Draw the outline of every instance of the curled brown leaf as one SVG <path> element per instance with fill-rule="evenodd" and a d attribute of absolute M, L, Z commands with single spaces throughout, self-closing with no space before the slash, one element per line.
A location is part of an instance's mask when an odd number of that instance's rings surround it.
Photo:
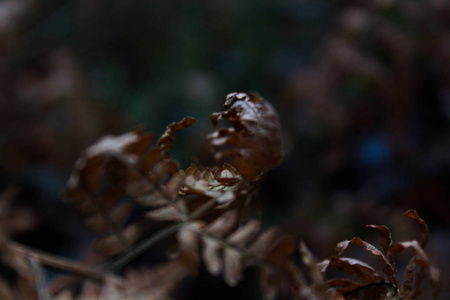
<path fill-rule="evenodd" d="M 386 254 L 387 254 L 389 247 L 392 243 L 392 240 L 391 233 L 388 227 L 383 225 L 366 225 L 367 228 L 373 228 L 377 230 L 379 234 L 379 242 L 385 253 Z"/>
<path fill-rule="evenodd" d="M 384 278 L 380 275 L 379 275 L 377 271 L 367 264 L 359 260 L 345 257 L 332 256 L 329 260 L 321 262 L 321 267 L 324 272 L 329 266 L 334 267 L 343 272 L 357 276 L 360 279 L 365 283 L 374 283 L 384 281 Z"/>
<path fill-rule="evenodd" d="M 440 271 L 436 267 L 432 265 L 424 250 L 416 240 L 411 241 L 406 241 L 392 244 L 389 251 L 394 255 L 400 254 L 410 248 L 414 250 L 415 254 L 406 267 L 400 289 L 400 298 L 412 299 L 416 298 L 420 293 L 420 284 L 425 274 L 427 273 L 431 280 L 433 285 L 433 295 L 437 300 L 439 292 Z"/>
<path fill-rule="evenodd" d="M 384 267 L 383 268 L 383 272 L 388 276 L 389 280 L 392 284 L 397 285 L 397 281 L 395 276 L 396 272 L 395 268 L 387 258 L 381 251 L 371 244 L 362 240 L 358 237 L 338 243 L 336 247 L 336 255 L 339 256 L 345 251 L 350 244 L 355 244 L 361 246 L 372 254 L 380 258 L 383 263 Z"/>
<path fill-rule="evenodd" d="M 422 236 L 420 244 L 424 250 L 428 241 L 429 235 L 429 230 L 428 226 L 425 221 L 421 218 L 415 210 L 407 210 L 403 215 L 414 220 L 420 225 L 422 226 Z"/>
<path fill-rule="evenodd" d="M 172 149 L 173 145 L 177 140 L 175 137 L 175 133 L 180 129 L 186 128 L 197 122 L 195 119 L 190 117 L 185 117 L 182 121 L 173 123 L 168 125 L 166 130 L 164 134 L 162 135 L 158 141 L 158 146 L 166 153 L 170 151 Z"/>
<path fill-rule="evenodd" d="M 243 177 L 249 180 L 254 180 L 257 176 L 262 174 L 281 163 L 283 155 L 281 144 L 281 131 L 278 117 L 273 107 L 257 95 L 253 93 L 232 93 L 227 95 L 224 107 L 227 111 L 211 114 L 210 118 L 214 127 L 216 127 L 219 121 L 223 119 L 231 121 L 233 128 L 223 128 L 213 133 L 208 136 L 209 145 L 214 152 L 216 160 L 230 160 L 232 164 Z"/>

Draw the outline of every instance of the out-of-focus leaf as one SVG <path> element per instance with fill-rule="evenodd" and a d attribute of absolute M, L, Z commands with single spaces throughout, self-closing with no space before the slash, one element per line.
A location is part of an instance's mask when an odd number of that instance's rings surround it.
<path fill-rule="evenodd" d="M 151 267 L 142 267 L 138 269 L 126 270 L 124 277 L 108 276 L 101 282 L 88 280 L 83 283 L 81 290 L 76 297 L 69 291 L 65 290 L 53 297 L 52 300 L 133 300 L 139 299 L 154 300 L 165 300 L 170 299 L 171 294 L 182 280 L 190 275 L 183 263 L 176 259 L 171 261 Z"/>
<path fill-rule="evenodd" d="M 108 299 L 121 299 L 132 300 L 136 299 L 157 300 L 164 300 L 171 299 L 171 294 L 176 288 L 181 281 L 191 274 L 186 268 L 186 267 L 177 257 L 176 259 L 162 264 L 151 267 L 144 267 L 137 269 L 127 270 L 124 277 L 122 286 L 123 290 L 120 298 L 105 298 Z"/>
<path fill-rule="evenodd" d="M 228 242 L 238 247 L 242 248 L 252 241 L 252 240 L 259 231 L 260 229 L 260 222 L 256 220 L 254 220 L 249 222 L 234 232 L 227 238 L 227 242 Z"/>
<path fill-rule="evenodd" d="M 167 184 L 162 187 L 165 194 L 168 198 L 170 201 L 174 201 L 177 197 L 179 195 L 180 189 L 183 185 L 185 181 L 185 177 L 184 173 L 181 170 L 171 176 L 171 177 L 167 183 Z"/>
<path fill-rule="evenodd" d="M 163 159 L 156 165 L 150 175 L 151 178 L 153 183 L 159 186 L 162 186 L 171 176 L 176 175 L 180 175 L 176 173 L 179 171 L 179 166 L 177 162 L 171 159 Z"/>
<path fill-rule="evenodd" d="M 303 262 L 307 268 L 309 277 L 311 281 L 312 285 L 316 286 L 320 290 L 325 290 L 324 288 L 325 284 L 325 280 L 322 272 L 321 271 L 316 259 L 312 253 L 303 241 L 301 241 L 299 245 L 300 252 L 301 256 Z"/>
<path fill-rule="evenodd" d="M 188 270 L 192 273 L 196 273 L 198 269 L 200 263 L 199 244 L 199 240 L 197 232 L 203 228 L 203 224 L 200 222 L 191 222 L 182 227 L 180 231 L 178 232 L 177 237 L 179 244 L 179 258 L 181 263 L 185 264 Z"/>
<path fill-rule="evenodd" d="M 206 266 L 209 272 L 214 275 L 219 275 L 222 271 L 222 260 L 219 252 L 221 248 L 220 243 L 216 240 L 206 237 L 202 238 L 204 248 L 202 254 Z M 235 212 L 229 211 L 217 219 L 207 227 L 205 231 L 210 234 L 219 238 L 223 237 L 230 232 L 235 225 L 236 224 L 237 216 Z"/>
<path fill-rule="evenodd" d="M 222 271 L 222 260 L 219 252 L 221 248 L 220 243 L 214 240 L 210 239 L 203 239 L 203 245 L 204 249 L 202 255 L 204 261 L 207 269 L 213 275 L 217 275 L 221 273 Z"/>
<path fill-rule="evenodd" d="M 264 292 L 271 297 L 278 293 L 283 293 L 295 299 L 300 295 L 296 293 L 300 285 L 298 275 L 299 270 L 295 268 L 290 259 L 295 247 L 293 240 L 277 228 L 271 228 L 259 234 L 260 222 L 255 220 L 249 222 L 236 229 L 237 214 L 232 211 L 228 211 L 208 225 L 201 223 L 193 227 L 189 225 L 198 223 L 187 223 L 178 236 L 180 248 L 179 253 L 179 258 L 185 257 L 192 261 L 192 268 L 198 267 L 198 258 L 196 253 L 199 249 L 197 240 L 199 236 L 203 243 L 202 256 L 209 271 L 215 275 L 222 273 L 226 283 L 231 286 L 235 286 L 241 279 L 243 271 L 247 266 L 256 266 L 262 270 L 261 284 Z M 182 238 L 181 232 L 187 234 Z"/>
<path fill-rule="evenodd" d="M 211 234 L 218 237 L 222 237 L 229 233 L 233 228 L 235 226 L 237 217 L 236 213 L 232 211 L 228 211 L 218 218 L 213 222 L 207 226 L 206 231 Z"/>
<path fill-rule="evenodd" d="M 17 234 L 26 232 L 31 230 L 36 227 L 38 219 L 34 212 L 29 209 L 14 207 L 14 201 L 20 191 L 16 188 L 12 186 L 0 192 L 0 250 L 5 242 L 6 244 L 10 237 L 13 237 Z"/>
<path fill-rule="evenodd" d="M 241 260 L 242 260 L 242 256 L 239 252 L 234 249 L 226 249 L 224 252 L 224 270 L 223 274 L 225 282 L 230 286 L 236 286 L 241 279 L 243 266 Z"/>
<path fill-rule="evenodd" d="M 107 212 L 113 224 L 106 223 L 105 218 L 97 214 L 90 217 L 85 218 L 84 223 L 87 229 L 93 232 L 106 232 L 113 229 L 111 226 L 114 226 L 114 224 L 122 224 L 129 216 L 133 207 L 132 203 L 122 203 L 117 205 L 109 212 Z"/>
<path fill-rule="evenodd" d="M 240 280 L 242 276 L 242 270 L 243 264 L 241 261 L 243 256 L 237 251 L 235 249 L 225 248 L 224 251 L 224 278 L 228 285 L 235 286 Z M 227 242 L 241 249 L 245 249 L 246 245 L 250 242 L 259 231 L 260 227 L 260 223 L 257 221 L 251 221 L 241 228 L 234 232 L 227 238 Z"/>
<path fill-rule="evenodd" d="M 196 121 L 191 118 L 186 118 L 179 122 L 171 124 L 155 146 L 151 147 L 153 136 L 149 134 L 143 134 L 141 129 L 117 136 L 108 136 L 101 139 L 95 144 L 87 149 L 78 160 L 65 192 L 65 199 L 76 204 L 84 217 L 87 227 L 94 232 L 110 232 L 105 236 L 99 238 L 96 243 L 96 250 L 106 251 L 102 254 L 113 255 L 125 250 L 140 238 L 139 234 L 146 230 L 138 227 L 145 223 L 138 220 L 124 228 L 125 222 L 136 205 L 148 208 L 168 206 L 146 214 L 156 220 L 172 221 L 181 219 L 184 209 L 178 210 L 175 203 L 185 179 L 184 172 L 180 170 L 177 162 L 171 159 L 168 152 L 176 140 L 174 135 L 177 130 L 188 127 Z M 123 196 L 131 196 L 133 201 Z"/>
<path fill-rule="evenodd" d="M 91 281 L 85 281 L 82 287 L 82 289 L 81 293 L 85 299 L 100 299 L 101 289 L 99 285 Z M 115 295 L 118 296 L 120 295 Z"/>
<path fill-rule="evenodd" d="M 152 170 L 158 161 L 160 161 L 162 156 L 162 152 L 160 148 L 156 147 L 151 149 L 141 158 L 141 160 L 139 164 L 139 169 L 145 174 L 147 174 L 152 171 Z"/>
<path fill-rule="evenodd" d="M 154 220 L 165 221 L 176 221 L 174 222 L 182 221 L 187 212 L 186 207 L 183 201 L 178 201 L 178 202 L 171 205 L 167 205 L 163 207 L 153 210 L 147 213 L 146 214 L 146 218 L 147 217 Z"/>
<path fill-rule="evenodd" d="M 264 268 L 261 273 L 261 288 L 265 299 L 274 299 L 276 296 L 278 292 L 279 287 L 277 286 L 279 285 L 278 278 L 279 274 L 275 271 L 271 269 L 265 268 Z"/>
<path fill-rule="evenodd" d="M 52 300 L 74 300 L 74 297 L 72 292 L 68 290 L 65 290 L 52 297 Z"/>
<path fill-rule="evenodd" d="M 89 214 L 85 224 L 92 230 L 98 232 L 110 231 L 112 235 L 105 237 L 103 243 L 100 238 L 96 244 L 97 249 L 104 249 L 109 253 L 117 254 L 125 249 L 139 237 L 132 233 L 141 232 L 133 226 L 122 232 L 121 228 L 132 209 L 132 203 L 122 203 L 120 200 L 126 189 L 127 183 L 134 180 L 138 175 L 134 167 L 149 146 L 152 140 L 152 135 L 142 135 L 140 129 L 118 136 L 110 136 L 102 138 L 95 144 L 87 149 L 75 164 L 75 169 L 69 181 L 64 195 L 66 200 L 77 204 L 79 209 L 84 215 Z M 125 238 L 125 231 L 129 235 Z M 103 244 L 108 245 L 104 248 Z"/>
<path fill-rule="evenodd" d="M 302 260 L 305 265 L 307 269 L 306 275 L 308 276 L 309 280 L 309 284 L 305 284 L 301 287 L 303 291 L 302 293 L 306 296 L 309 292 L 308 298 L 315 299 L 334 299 L 328 292 L 329 287 L 325 281 L 325 279 L 317 260 L 302 240 L 299 245 L 300 252 Z"/>
<path fill-rule="evenodd" d="M 288 259 L 293 253 L 295 249 L 295 245 L 293 240 L 283 232 L 280 228 L 272 227 L 262 233 L 250 247 L 250 251 L 259 257 L 265 259 L 276 267 L 280 267 L 284 265 Z"/>
<path fill-rule="evenodd" d="M 9 284 L 1 278 L 0 279 L 0 299 L 9 300 L 13 300 L 14 298 L 13 292 Z"/>
<path fill-rule="evenodd" d="M 141 235 L 141 229 L 138 223 L 134 223 L 121 230 L 121 237 L 125 240 L 125 244 L 119 239 L 117 235 L 110 235 L 104 238 L 99 239 L 95 242 L 94 247 L 98 252 L 104 254 L 102 255 L 111 256 L 116 255 L 124 251 L 127 247 L 127 245 L 132 245 L 138 240 Z"/>

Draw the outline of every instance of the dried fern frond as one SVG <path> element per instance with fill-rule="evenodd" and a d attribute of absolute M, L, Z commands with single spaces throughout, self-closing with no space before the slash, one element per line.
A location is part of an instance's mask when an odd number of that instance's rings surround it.
<path fill-rule="evenodd" d="M 126 223 L 134 207 L 139 206 L 152 207 L 166 205 L 174 202 L 180 188 L 184 181 L 184 175 L 180 170 L 177 162 L 171 159 L 168 152 L 176 140 L 174 134 L 178 129 L 187 127 L 196 122 L 191 118 L 185 118 L 180 122 L 169 125 L 166 131 L 159 140 L 157 146 L 150 147 L 153 137 L 149 134 L 143 134 L 140 129 L 118 136 L 107 136 L 86 150 L 76 163 L 74 172 L 69 180 L 64 196 L 67 201 L 74 202 L 85 219 L 85 223 L 88 229 L 104 235 L 96 241 L 95 247 L 100 253 L 109 256 L 118 254 L 126 250 L 140 238 L 144 229 L 139 222 Z"/>
<path fill-rule="evenodd" d="M 376 229 L 379 234 L 379 242 L 383 251 L 357 237 L 339 243 L 336 247 L 336 256 L 324 261 L 319 264 L 323 272 L 330 266 L 338 269 L 343 272 L 356 276 L 361 282 L 345 279 L 333 279 L 327 282 L 332 287 L 345 296 L 346 299 L 403 299 L 407 300 L 417 298 L 420 294 L 420 285 L 423 278 L 426 274 L 431 280 L 434 288 L 433 297 L 437 300 L 440 273 L 438 269 L 432 265 L 427 255 L 424 250 L 428 237 L 428 227 L 424 220 L 414 210 L 410 210 L 404 213 L 405 216 L 414 220 L 422 226 L 422 237 L 420 242 L 416 240 L 393 243 L 390 230 L 386 226 L 374 225 L 369 225 L 366 227 Z M 347 249 L 350 244 L 355 244 L 361 246 L 367 251 L 381 260 L 383 264 L 383 271 L 388 278 L 380 274 L 371 266 L 359 260 L 342 256 L 343 252 Z M 399 254 L 410 248 L 413 249 L 415 253 L 406 267 L 404 271 L 402 282 L 399 284 L 396 278 L 397 269 L 396 269 L 393 257 Z"/>
<path fill-rule="evenodd" d="M 228 285 L 235 286 L 242 278 L 244 269 L 250 266 L 255 266 L 261 269 L 261 282 L 263 290 L 268 298 L 272 298 L 280 292 L 292 295 L 297 294 L 295 289 L 300 284 L 294 274 L 298 272 L 290 260 L 291 256 L 295 249 L 294 241 L 278 228 L 274 227 L 261 232 L 259 221 L 253 220 L 240 227 L 235 227 L 237 216 L 236 212 L 228 211 L 212 222 L 208 224 L 199 221 L 187 223 L 181 228 L 178 234 L 179 251 L 181 256 L 189 265 L 193 273 L 198 268 L 202 257 L 209 272 L 213 275 L 223 274 L 223 278 Z"/>
<path fill-rule="evenodd" d="M 210 118 L 214 127 L 216 127 L 219 121 L 223 119 L 231 122 L 233 128 L 222 128 L 211 134 L 208 137 L 209 144 L 214 153 L 217 160 L 228 160 L 244 178 L 251 181 L 281 163 L 283 156 L 281 141 L 281 131 L 278 116 L 274 108 L 266 101 L 254 93 L 231 93 L 226 96 L 226 101 L 223 106 L 227 111 L 211 114 Z"/>

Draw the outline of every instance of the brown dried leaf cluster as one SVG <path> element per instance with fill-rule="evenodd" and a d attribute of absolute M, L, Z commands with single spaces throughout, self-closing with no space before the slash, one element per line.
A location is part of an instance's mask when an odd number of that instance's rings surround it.
<path fill-rule="evenodd" d="M 281 143 L 281 134 L 279 120 L 274 108 L 267 102 L 257 95 L 253 93 L 232 93 L 227 95 L 224 107 L 226 111 L 211 114 L 210 118 L 215 128 L 220 120 L 229 120 L 233 126 L 229 128 L 222 128 L 213 133 L 208 136 L 208 140 L 217 160 L 229 159 L 231 163 L 243 177 L 249 180 L 253 180 L 264 173 L 276 166 L 282 161 L 283 153 Z"/>
<path fill-rule="evenodd" d="M 149 134 L 143 134 L 140 129 L 118 136 L 106 136 L 85 151 L 75 164 L 75 170 L 68 182 L 64 196 L 66 200 L 75 203 L 80 213 L 84 217 L 85 225 L 89 230 L 104 235 L 97 240 L 95 247 L 99 252 L 109 256 L 118 254 L 127 249 L 142 236 L 142 228 L 139 223 L 126 224 L 133 208 L 137 205 L 147 207 L 152 207 L 165 205 L 171 202 L 177 197 L 179 189 L 183 183 L 184 175 L 180 172 L 178 163 L 170 158 L 168 152 L 176 140 L 174 134 L 178 129 L 188 127 L 196 121 L 191 118 L 185 118 L 181 122 L 170 124 L 156 146 L 151 147 L 153 137 Z M 125 196 L 132 197 L 133 201 L 127 200 Z"/>
<path fill-rule="evenodd" d="M 190 239 L 179 237 L 180 248 L 195 250 L 190 253 L 191 261 L 199 263 L 201 255 L 209 272 L 213 275 L 223 274 L 223 278 L 228 285 L 235 286 L 242 278 L 244 269 L 249 266 L 256 265 L 263 268 L 262 281 L 264 287 L 270 295 L 275 296 L 280 283 L 269 278 L 275 272 L 282 275 L 289 267 L 289 260 L 295 249 L 294 241 L 278 228 L 270 228 L 261 233 L 260 221 L 253 220 L 237 228 L 235 226 L 238 215 L 230 210 L 209 224 L 202 223 L 188 224 L 181 229 L 179 236 L 192 235 Z M 201 251 L 197 251 L 201 246 Z"/>
<path fill-rule="evenodd" d="M 370 225 L 366 227 L 376 229 L 379 234 L 379 242 L 382 248 L 382 251 L 373 245 L 362 240 L 358 237 L 341 242 L 336 247 L 336 255 L 329 259 L 324 261 L 319 264 L 324 272 L 331 266 L 350 275 L 356 276 L 360 281 L 356 281 L 345 279 L 332 279 L 327 283 L 339 292 L 345 295 L 346 299 L 416 299 L 420 294 L 420 284 L 425 275 L 429 277 L 433 285 L 433 296 L 437 300 L 440 273 L 438 269 L 432 265 L 427 255 L 424 250 L 428 239 L 428 227 L 424 220 L 413 210 L 409 210 L 403 215 L 414 220 L 422 226 L 422 237 L 420 243 L 416 240 L 393 243 L 390 230 L 386 226 Z M 359 246 L 381 260 L 383 267 L 383 271 L 384 275 L 379 274 L 373 267 L 359 260 L 342 256 L 343 253 L 351 243 Z M 404 271 L 402 282 L 399 284 L 396 278 L 397 271 L 393 257 L 402 253 L 409 248 L 414 249 L 414 254 Z"/>
<path fill-rule="evenodd" d="M 0 277 L 0 298 L 5 299 L 53 299 L 57 300 L 106 299 L 169 299 L 182 280 L 197 273 L 202 262 L 213 276 L 221 275 L 228 286 L 235 286 L 241 281 L 245 268 L 252 267 L 260 271 L 261 289 L 266 300 L 277 298 L 298 300 L 389 299 L 415 299 L 420 293 L 420 283 L 427 274 L 435 288 L 436 298 L 439 272 L 430 262 L 424 250 L 428 239 L 428 227 L 414 210 L 406 212 L 405 216 L 414 220 L 423 227 L 421 241 L 393 242 L 390 230 L 386 226 L 368 225 L 378 231 L 381 250 L 358 237 L 339 243 L 336 248 L 336 255 L 319 263 L 303 242 L 298 249 L 304 265 L 303 271 L 294 262 L 293 256 L 297 248 L 294 240 L 277 227 L 262 229 L 258 214 L 252 214 L 251 205 L 257 205 L 259 185 L 265 173 L 281 162 L 282 152 L 279 122 L 275 110 L 259 96 L 249 93 L 233 93 L 228 95 L 224 107 L 228 110 L 210 115 L 214 128 L 222 118 L 231 122 L 232 128 L 222 128 L 207 137 L 217 160 L 224 160 L 223 164 L 202 169 L 193 164 L 184 172 L 169 153 L 176 141 L 175 132 L 196 122 L 191 117 L 169 125 L 156 144 L 152 145 L 153 136 L 138 129 L 122 135 L 105 137 L 86 150 L 77 162 L 64 194 L 66 200 L 76 205 L 87 228 L 98 235 L 93 249 L 107 257 L 116 256 L 103 265 L 91 267 L 35 251 L 11 242 L 10 238 L 16 230 L 26 229 L 28 223 L 16 222 L 19 211 L 11 209 L 11 190 L 0 196 L 0 251 L 2 263 L 11 267 L 17 274 L 17 283 L 11 286 Z M 177 236 L 176 255 L 156 266 L 130 270 L 120 277 L 114 273 L 149 248 L 172 235 Z M 51 298 L 42 271 L 43 265 L 82 276 L 69 279 L 63 288 Z M 342 256 L 351 244 L 357 245 L 378 259 L 383 266 L 383 275 L 364 261 Z M 414 255 L 404 271 L 403 280 L 398 284 L 394 256 L 413 248 Z M 326 282 L 324 272 L 333 267 L 358 279 L 335 278 Z M 71 285 L 78 282 L 81 289 L 77 294 Z M 140 210 L 140 217 L 131 217 L 134 210 Z"/>

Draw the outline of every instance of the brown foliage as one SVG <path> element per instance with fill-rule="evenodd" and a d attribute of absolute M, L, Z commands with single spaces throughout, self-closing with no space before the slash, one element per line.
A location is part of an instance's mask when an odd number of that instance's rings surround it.
<path fill-rule="evenodd" d="M 431 279 L 434 290 L 433 295 L 437 300 L 440 273 L 438 269 L 432 265 L 424 250 L 428 237 L 428 227 L 424 220 L 420 218 L 415 210 L 409 210 L 403 215 L 414 220 L 423 227 L 421 243 L 416 240 L 392 243 L 390 230 L 385 226 L 369 225 L 366 227 L 377 229 L 380 237 L 379 241 L 382 248 L 383 252 L 371 244 L 362 240 L 357 237 L 339 243 L 336 247 L 336 255 L 329 260 L 321 262 L 323 272 L 330 266 L 334 267 L 346 273 L 356 276 L 362 283 L 349 280 L 335 279 L 329 281 L 329 284 L 345 295 L 347 299 L 352 299 L 358 295 L 359 299 L 416 299 L 420 294 L 420 285 L 423 278 L 426 274 Z M 383 271 L 387 277 L 387 280 L 373 268 L 361 261 L 354 259 L 341 256 L 351 243 L 361 246 L 367 251 L 381 260 L 383 264 Z M 412 248 L 415 253 L 406 267 L 401 284 L 398 283 L 396 277 L 397 270 L 394 262 L 393 256 L 400 254 L 408 248 Z"/>
<path fill-rule="evenodd" d="M 406 212 L 405 216 L 414 220 L 423 227 L 421 242 L 415 240 L 393 243 L 390 231 L 386 226 L 368 225 L 378 231 L 381 250 L 358 237 L 341 242 L 336 246 L 336 255 L 319 263 L 303 242 L 298 246 L 304 266 L 303 270 L 294 263 L 293 256 L 297 249 L 295 241 L 278 227 L 261 229 L 261 223 L 252 209 L 258 200 L 259 183 L 265 174 L 280 163 L 282 158 L 281 137 L 278 117 L 273 107 L 254 93 L 233 93 L 228 95 L 224 106 L 227 111 L 211 114 L 214 128 L 222 118 L 230 121 L 233 128 L 221 128 L 207 137 L 216 159 L 225 161 L 222 165 L 201 169 L 193 164 L 183 171 L 169 153 L 176 141 L 175 134 L 177 130 L 188 127 L 197 121 L 189 117 L 169 125 L 156 145 L 152 145 L 153 136 L 139 129 L 117 136 L 106 136 L 86 150 L 78 160 L 64 194 L 66 200 L 76 205 L 88 230 L 99 235 L 93 248 L 105 257 L 112 257 L 105 264 L 91 267 L 78 262 L 72 262 L 33 250 L 11 242 L 10 237 L 16 228 L 23 228 L 23 223 L 3 222 L 14 220 L 18 213 L 8 206 L 11 196 L 6 191 L 0 204 L 0 244 L 1 260 L 18 273 L 18 283 L 12 288 L 0 277 L 0 297 L 7 299 L 50 299 L 48 288 L 42 275 L 42 265 L 77 274 L 78 278 L 70 278 L 60 291 L 51 299 L 168 299 L 182 280 L 197 273 L 202 261 L 211 275 L 221 275 L 228 286 L 234 286 L 241 282 L 245 268 L 252 267 L 260 271 L 261 289 L 265 298 L 306 299 L 413 299 L 417 297 L 422 279 L 427 274 L 434 285 L 436 298 L 439 272 L 430 262 L 424 250 L 428 239 L 428 227 L 414 210 Z M 176 237 L 176 254 L 157 266 L 128 270 L 123 277 L 113 273 L 125 267 L 131 260 L 162 240 L 172 235 Z M 380 274 L 371 266 L 359 260 L 341 256 L 352 243 L 359 246 L 382 262 L 385 276 Z M 414 255 L 406 268 L 401 285 L 396 278 L 397 271 L 393 257 L 410 248 L 414 250 Z M 337 277 L 327 282 L 323 273 L 331 266 L 356 277 L 359 281 Z M 75 294 L 68 282 L 75 282 L 83 277 L 81 292 Z M 142 217 L 134 218 L 130 215 L 136 208 L 143 212 Z"/>
<path fill-rule="evenodd" d="M 178 129 L 187 127 L 196 122 L 191 118 L 185 118 L 180 122 L 169 125 L 155 147 L 150 147 L 153 137 L 149 134 L 142 134 L 140 129 L 118 136 L 111 136 L 105 137 L 85 151 L 83 156 L 76 163 L 74 172 L 69 180 L 65 194 L 65 200 L 76 203 L 80 212 L 85 218 L 85 226 L 93 232 L 109 234 L 98 239 L 95 246 L 98 251 L 108 256 L 120 253 L 127 249 L 139 239 L 142 233 L 142 227 L 137 223 L 124 225 L 134 205 L 149 207 L 167 204 L 175 199 L 182 184 L 184 175 L 180 173 L 178 163 L 170 158 L 168 152 L 176 140 L 174 134 Z M 125 194 L 136 198 L 133 204 L 122 199 Z"/>
<path fill-rule="evenodd" d="M 219 121 L 223 119 L 231 121 L 233 128 L 222 128 L 208 136 L 209 143 L 215 154 L 216 159 L 220 160 L 228 158 L 232 158 L 232 164 L 244 178 L 251 180 L 264 173 L 276 166 L 282 161 L 283 154 L 281 144 L 281 135 L 278 117 L 273 107 L 268 103 L 254 93 L 232 93 L 227 95 L 224 107 L 227 111 L 211 114 L 210 118 L 214 127 L 216 127 Z"/>

